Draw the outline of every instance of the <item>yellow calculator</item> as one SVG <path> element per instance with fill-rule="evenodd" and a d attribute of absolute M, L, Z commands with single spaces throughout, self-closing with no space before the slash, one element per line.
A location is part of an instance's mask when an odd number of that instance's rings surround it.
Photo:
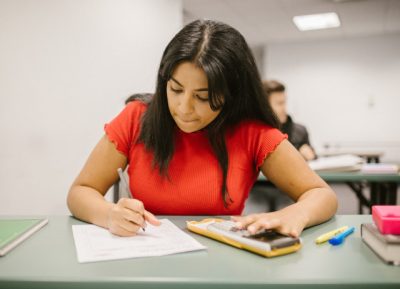
<path fill-rule="evenodd" d="M 296 238 L 284 235 L 281 234 L 272 230 L 266 230 L 253 235 L 246 230 L 237 229 L 234 222 L 221 219 L 210 218 L 200 221 L 188 221 L 187 226 L 190 231 L 203 235 L 238 248 L 247 250 L 266 257 L 273 257 L 287 254 L 295 252 L 301 248 L 302 244 L 301 238 Z"/>

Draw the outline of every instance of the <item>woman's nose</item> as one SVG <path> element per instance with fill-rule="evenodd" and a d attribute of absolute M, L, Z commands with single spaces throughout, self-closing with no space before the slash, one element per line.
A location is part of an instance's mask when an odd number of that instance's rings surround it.
<path fill-rule="evenodd" d="M 191 93 L 184 93 L 182 96 L 182 97 L 179 104 L 179 109 L 181 113 L 185 114 L 189 114 L 193 112 L 193 98 Z"/>

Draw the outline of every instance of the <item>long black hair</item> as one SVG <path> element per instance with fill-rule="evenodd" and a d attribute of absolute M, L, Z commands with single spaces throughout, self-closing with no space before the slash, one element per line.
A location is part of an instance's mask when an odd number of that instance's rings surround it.
<path fill-rule="evenodd" d="M 243 36 L 235 29 L 223 23 L 209 20 L 197 20 L 185 26 L 181 31 L 177 33 L 167 46 L 163 54 L 159 69 L 155 94 L 142 118 L 141 131 L 138 141 L 143 142 L 146 148 L 154 153 L 153 166 L 158 167 L 160 174 L 166 176 L 169 163 L 174 153 L 174 141 L 176 126 L 168 108 L 166 88 L 175 68 L 181 63 L 187 61 L 193 63 L 204 70 L 208 80 L 209 103 L 212 110 L 222 109 L 218 116 L 206 128 L 209 141 L 219 162 L 222 171 L 223 181 L 221 191 L 225 207 L 227 207 L 230 201 L 226 183 L 229 160 L 225 140 L 225 131 L 244 119 L 257 119 L 273 127 L 278 127 L 277 119 L 266 99 L 259 74 L 252 54 Z"/>

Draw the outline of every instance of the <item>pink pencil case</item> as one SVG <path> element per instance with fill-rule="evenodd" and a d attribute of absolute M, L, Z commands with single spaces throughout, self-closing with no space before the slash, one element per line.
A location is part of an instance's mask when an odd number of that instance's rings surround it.
<path fill-rule="evenodd" d="M 372 216 L 375 223 L 379 230 L 383 234 L 389 234 L 400 235 L 400 206 L 389 206 L 377 205 L 372 207 Z"/>

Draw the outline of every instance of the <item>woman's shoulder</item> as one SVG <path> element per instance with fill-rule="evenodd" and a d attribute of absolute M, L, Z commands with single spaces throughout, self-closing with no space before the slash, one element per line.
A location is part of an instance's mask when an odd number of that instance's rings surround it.
<path fill-rule="evenodd" d="M 260 120 L 249 119 L 242 121 L 236 125 L 228 136 L 227 139 L 228 146 L 230 145 L 245 150 L 252 156 L 254 161 L 257 165 L 257 168 L 259 168 L 267 156 L 276 149 L 276 148 L 283 140 L 287 138 L 287 135 L 283 134 L 280 130 Z"/>
<path fill-rule="evenodd" d="M 112 135 L 110 134 L 125 135 L 126 139 L 131 138 L 136 135 L 140 130 L 141 119 L 143 115 L 147 108 L 146 104 L 140 101 L 135 100 L 128 103 L 116 117 L 111 121 L 105 125 L 105 129 L 107 134 Z"/>
<path fill-rule="evenodd" d="M 144 113 L 146 110 L 148 105 L 144 102 L 140 100 L 134 100 L 127 103 L 125 109 L 130 112 L 133 113 Z"/>
<path fill-rule="evenodd" d="M 254 119 L 246 119 L 241 121 L 236 125 L 232 128 L 234 132 L 238 132 L 255 133 L 259 132 L 260 130 L 264 131 L 268 131 L 273 130 L 271 131 L 279 130 L 268 124 L 260 120 Z"/>
<path fill-rule="evenodd" d="M 127 123 L 139 124 L 141 118 L 147 109 L 147 104 L 139 100 L 128 102 L 117 118 L 119 121 Z"/>
<path fill-rule="evenodd" d="M 243 120 L 229 130 L 227 138 L 235 143 L 243 143 L 248 144 L 261 142 L 266 141 L 272 141 L 276 140 L 278 142 L 287 137 L 279 129 L 272 126 L 260 120 L 252 119 Z"/>

